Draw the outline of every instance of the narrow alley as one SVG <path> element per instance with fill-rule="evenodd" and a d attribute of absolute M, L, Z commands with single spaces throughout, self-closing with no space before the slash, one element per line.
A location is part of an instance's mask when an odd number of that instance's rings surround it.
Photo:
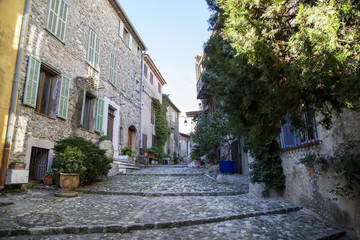
<path fill-rule="evenodd" d="M 189 168 L 185 165 L 159 165 L 144 167 L 136 172 L 109 177 L 106 181 L 90 187 L 78 188 L 79 196 L 74 198 L 61 198 L 53 196 L 57 187 L 47 188 L 40 184 L 24 193 L 8 194 L 0 199 L 0 236 L 5 239 L 293 239 L 335 239 L 345 233 L 306 210 L 292 204 L 275 199 L 258 199 L 247 193 L 248 189 L 247 177 L 240 175 L 236 185 L 218 184 L 208 176 L 204 168 Z"/>

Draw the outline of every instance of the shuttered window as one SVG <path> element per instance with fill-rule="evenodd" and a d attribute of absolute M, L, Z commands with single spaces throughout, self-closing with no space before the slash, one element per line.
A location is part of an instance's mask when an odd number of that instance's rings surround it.
<path fill-rule="evenodd" d="M 40 73 L 40 70 L 41 62 L 34 58 L 30 56 L 29 57 L 27 73 L 25 88 L 23 104 L 36 108 L 36 104 L 38 89 Z"/>
<path fill-rule="evenodd" d="M 150 82 L 153 86 L 153 75 L 154 74 L 150 73 Z"/>
<path fill-rule="evenodd" d="M 63 0 L 51 0 L 50 4 L 49 17 L 48 15 L 47 29 L 55 36 L 59 39 L 64 42 L 65 39 L 66 29 L 68 10 L 68 4 Z"/>
<path fill-rule="evenodd" d="M 59 102 L 58 112 L 57 116 L 61 118 L 65 119 L 67 118 L 68 110 L 69 97 L 70 87 L 70 80 L 62 76 L 61 81 L 60 99 Z"/>
<path fill-rule="evenodd" d="M 101 99 L 97 99 L 97 103 L 96 118 L 95 131 L 101 133 L 102 133 L 103 127 L 103 117 L 104 105 L 104 101 Z"/>
<path fill-rule="evenodd" d="M 116 85 L 117 69 L 117 57 L 112 53 L 110 53 L 110 57 L 109 70 L 109 81 L 114 85 Z"/>
<path fill-rule="evenodd" d="M 93 67 L 96 69 L 99 69 L 99 60 L 100 46 L 100 42 L 99 38 L 95 33 L 94 31 L 90 30 L 89 44 L 88 53 L 88 63 Z"/>
<path fill-rule="evenodd" d="M 155 104 L 151 103 L 151 124 L 154 124 L 155 122 L 155 116 L 154 105 Z"/>

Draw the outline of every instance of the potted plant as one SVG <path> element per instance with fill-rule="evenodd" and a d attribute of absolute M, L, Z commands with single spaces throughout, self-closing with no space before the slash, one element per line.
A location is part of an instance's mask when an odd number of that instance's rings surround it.
<path fill-rule="evenodd" d="M 80 180 L 80 174 L 86 171 L 86 169 L 83 165 L 83 160 L 85 159 L 85 155 L 76 147 L 67 146 L 65 151 L 59 154 L 58 159 L 58 164 L 60 173 L 60 177 L 59 184 L 61 188 L 60 192 L 56 194 L 56 196 L 67 197 L 74 197 L 79 194 L 73 190 L 79 186 Z"/>
<path fill-rule="evenodd" d="M 49 170 L 45 172 L 43 179 L 43 184 L 46 185 L 52 185 L 54 181 L 54 177 L 57 173 L 57 170 L 53 168 L 50 168 Z"/>
<path fill-rule="evenodd" d="M 26 163 L 22 162 L 24 161 L 16 160 L 12 160 L 14 161 L 11 161 L 10 165 L 10 169 L 25 169 L 26 167 Z"/>
<path fill-rule="evenodd" d="M 127 147 L 123 148 L 121 152 L 122 155 L 127 155 L 132 158 L 134 158 L 132 159 L 136 158 L 137 154 L 137 151 L 131 149 L 133 148 L 130 146 Z"/>

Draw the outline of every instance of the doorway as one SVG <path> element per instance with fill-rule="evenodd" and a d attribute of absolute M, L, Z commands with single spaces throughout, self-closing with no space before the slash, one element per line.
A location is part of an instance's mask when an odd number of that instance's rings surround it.
<path fill-rule="evenodd" d="M 31 154 L 29 172 L 29 178 L 30 180 L 41 181 L 43 180 L 44 173 L 46 172 L 48 164 L 49 150 L 47 149 L 32 147 Z"/>
<path fill-rule="evenodd" d="M 130 126 L 128 129 L 128 146 L 131 146 L 133 150 L 135 150 L 136 140 L 136 128 L 134 126 Z"/>
<path fill-rule="evenodd" d="M 114 127 L 115 113 L 115 109 L 114 109 L 109 106 L 108 114 L 107 127 L 107 135 L 111 137 L 111 140 L 113 140 Z"/>

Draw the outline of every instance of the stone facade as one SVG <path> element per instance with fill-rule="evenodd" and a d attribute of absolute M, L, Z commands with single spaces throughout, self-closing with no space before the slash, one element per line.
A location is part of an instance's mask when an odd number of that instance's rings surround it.
<path fill-rule="evenodd" d="M 155 130 L 155 114 L 152 102 L 152 98 L 158 99 L 162 104 L 162 87 L 167 83 L 164 79 L 149 55 L 146 53 L 144 60 L 144 66 L 143 89 L 143 94 L 142 117 L 142 146 L 140 147 L 150 148 L 154 146 Z"/>
<path fill-rule="evenodd" d="M 360 115 L 353 112 L 346 111 L 341 115 L 341 119 L 337 119 L 333 122 L 333 126 L 331 130 L 326 130 L 320 126 L 317 127 L 320 141 L 318 145 L 286 151 L 282 153 L 282 163 L 286 180 L 286 188 L 284 193 L 286 198 L 295 203 L 310 209 L 327 219 L 348 230 L 353 231 L 360 238 L 360 197 L 353 200 L 343 197 L 336 196 L 330 192 L 333 187 L 334 180 L 331 178 L 334 174 L 331 169 L 325 172 L 318 169 L 309 168 L 302 164 L 299 164 L 299 159 L 310 151 L 321 154 L 333 154 L 337 147 L 342 143 L 342 139 L 344 135 L 354 139 L 359 139 L 360 133 Z M 339 200 L 332 200 L 335 196 Z"/>
<path fill-rule="evenodd" d="M 175 152 L 179 154 L 179 115 L 181 112 L 169 98 L 169 105 L 167 108 L 167 112 L 166 114 L 168 125 L 169 126 L 171 131 L 167 140 L 165 147 L 164 152 L 172 156 Z"/>
<path fill-rule="evenodd" d="M 64 0 L 68 7 L 65 38 L 61 40 L 48 30 L 48 23 L 51 0 L 33 0 L 31 10 L 28 30 L 19 86 L 17 115 L 11 153 L 10 160 L 24 160 L 27 164 L 27 170 L 31 166 L 30 157 L 33 146 L 32 142 L 43 142 L 44 144 L 35 147 L 51 150 L 45 146 L 53 144 L 58 140 L 74 135 L 80 136 L 97 143 L 99 136 L 111 133 L 114 147 L 114 159 L 118 156 L 121 148 L 130 145 L 138 149 L 139 133 L 140 105 L 141 54 L 146 48 L 120 6 L 115 0 Z M 51 99 L 50 110 L 53 114 L 40 114 L 36 107 L 30 107 L 25 104 L 24 95 L 26 83 L 30 69 L 29 56 L 41 62 L 41 71 L 45 71 L 52 75 L 54 81 L 50 91 Z M 70 80 L 69 98 L 66 119 L 58 117 L 55 113 L 59 107 L 60 88 L 59 82 L 62 76 Z M 92 31 L 98 36 L 100 49 L 98 67 L 94 68 L 89 62 L 90 32 Z M 116 73 L 113 83 L 109 82 L 111 54 L 116 57 L 117 61 L 114 68 Z M 120 19 L 126 31 L 130 36 L 127 41 L 119 35 Z M 102 117 L 98 110 L 96 104 L 99 100 L 103 100 Z M 88 131 L 84 128 L 85 120 L 81 123 L 82 117 L 88 114 Z M 101 131 L 94 131 L 97 122 L 102 123 Z M 95 85 L 94 89 L 90 87 L 92 79 Z M 51 161 L 47 163 L 46 169 L 50 167 Z M 88 108 L 90 112 L 86 113 L 84 108 Z M 86 98 L 83 92 L 86 87 Z"/>
<path fill-rule="evenodd" d="M 180 148 L 179 153 L 180 157 L 184 159 L 185 162 L 188 162 L 190 160 L 191 142 L 190 135 L 182 133 L 180 133 L 180 139 L 179 144 Z"/>

